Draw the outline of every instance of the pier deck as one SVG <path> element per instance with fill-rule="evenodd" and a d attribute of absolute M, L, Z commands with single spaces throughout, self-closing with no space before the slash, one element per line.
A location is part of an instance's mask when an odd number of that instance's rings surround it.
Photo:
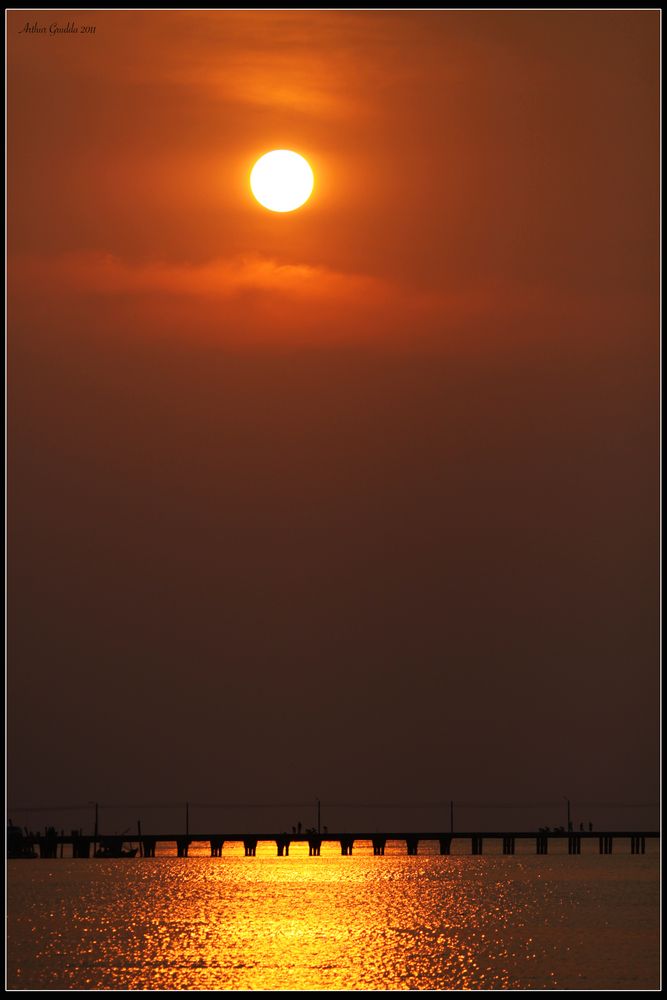
<path fill-rule="evenodd" d="M 52 828 L 44 834 L 27 834 L 22 842 L 37 850 L 42 858 L 63 857 L 63 845 L 71 845 L 73 858 L 89 858 L 99 843 L 120 851 L 124 842 L 138 846 L 141 856 L 154 857 L 157 844 L 175 844 L 178 856 L 186 857 L 192 843 L 210 843 L 211 856 L 221 856 L 224 843 L 243 843 L 246 856 L 255 856 L 258 843 L 275 843 L 278 856 L 287 856 L 292 844 L 307 844 L 310 856 L 319 856 L 323 844 L 339 843 L 342 855 L 351 855 L 355 844 L 363 842 L 372 844 L 374 855 L 383 855 L 388 842 L 404 842 L 408 855 L 417 855 L 420 842 L 438 843 L 440 855 L 450 855 L 453 841 L 470 841 L 471 855 L 482 855 L 485 841 L 502 841 L 503 854 L 514 855 L 517 840 L 534 840 L 537 854 L 548 854 L 549 842 L 567 840 L 569 854 L 580 854 L 582 840 L 599 841 L 599 854 L 612 854 L 614 841 L 623 840 L 630 841 L 630 854 L 644 854 L 646 840 L 659 839 L 659 831 L 577 831 L 549 830 L 527 831 L 486 831 L 436 832 L 432 831 L 340 832 L 254 833 L 243 832 L 131 834 L 117 835 L 91 835 L 76 831 L 69 834 L 58 833 Z"/>

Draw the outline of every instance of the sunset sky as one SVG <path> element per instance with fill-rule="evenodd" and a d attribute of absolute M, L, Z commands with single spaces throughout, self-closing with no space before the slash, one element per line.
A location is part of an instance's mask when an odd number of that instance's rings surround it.
<path fill-rule="evenodd" d="M 505 801 L 656 802 L 658 797 L 659 11 L 485 11 L 13 11 L 8 14 L 9 803 L 209 801 Z M 252 198 L 247 179 L 257 157 L 274 147 L 297 150 L 316 174 L 314 194 L 302 209 L 282 215 L 266 211 Z M 48 32 L 69 22 L 95 25 L 95 34 Z M 655 821 L 655 811 L 619 812 L 614 820 Z"/>

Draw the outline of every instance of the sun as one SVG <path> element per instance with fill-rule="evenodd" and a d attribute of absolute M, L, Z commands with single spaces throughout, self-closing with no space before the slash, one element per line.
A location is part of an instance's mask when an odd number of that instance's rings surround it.
<path fill-rule="evenodd" d="M 301 207 L 309 198 L 313 190 L 314 178 L 312 169 L 306 159 L 299 154 L 290 150 L 280 149 L 268 152 L 258 159 L 250 173 L 250 185 L 253 195 L 260 204 L 271 211 L 280 213 L 289 212 Z"/>

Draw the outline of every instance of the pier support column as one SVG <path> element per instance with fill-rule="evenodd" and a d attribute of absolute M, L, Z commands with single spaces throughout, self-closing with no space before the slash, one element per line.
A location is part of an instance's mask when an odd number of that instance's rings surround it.
<path fill-rule="evenodd" d="M 90 839 L 88 838 L 77 837 L 73 839 L 72 846 L 72 857 L 77 859 L 82 858 L 90 858 Z"/>
<path fill-rule="evenodd" d="M 599 854 L 611 854 L 613 850 L 613 837 L 610 835 L 599 836 Z"/>
<path fill-rule="evenodd" d="M 352 856 L 353 846 L 354 842 L 354 838 L 350 836 L 340 837 L 341 853 L 342 856 Z"/>
<path fill-rule="evenodd" d="M 156 839 L 149 837 L 142 838 L 143 846 L 143 856 L 146 858 L 155 858 L 156 846 Z"/>
<path fill-rule="evenodd" d="M 247 837 L 243 839 L 245 856 L 248 857 L 252 856 L 252 857 L 256 856 L 256 850 L 258 841 L 257 838 Z"/>
<path fill-rule="evenodd" d="M 406 842 L 407 854 L 410 856 L 416 856 L 418 853 L 418 846 L 419 842 L 418 837 L 410 836 L 406 838 Z"/>
<path fill-rule="evenodd" d="M 448 837 L 444 837 L 440 838 L 439 842 L 440 848 L 440 855 L 450 855 L 451 851 L 452 836 Z"/>
<path fill-rule="evenodd" d="M 634 854 L 645 854 L 645 837 L 638 835 L 633 835 L 631 838 L 631 853 Z"/>
<path fill-rule="evenodd" d="M 512 836 L 503 836 L 503 855 L 515 855 L 515 838 Z"/>
<path fill-rule="evenodd" d="M 386 837 L 380 836 L 376 836 L 372 838 L 373 852 L 375 856 L 384 856 L 385 852 L 386 842 Z"/>
<path fill-rule="evenodd" d="M 39 837 L 39 850 L 40 858 L 53 859 L 57 858 L 57 853 L 58 843 L 56 830 L 52 827 L 45 829 L 45 834 Z"/>
<path fill-rule="evenodd" d="M 187 837 L 177 838 L 176 844 L 177 848 L 177 857 L 187 857 L 190 842 Z"/>
<path fill-rule="evenodd" d="M 581 852 L 581 837 L 574 834 L 570 834 L 568 838 L 568 854 L 573 855 L 579 855 Z"/>
<path fill-rule="evenodd" d="M 483 855 L 483 837 L 480 835 L 474 835 L 471 840 L 471 851 L 472 855 Z"/>
<path fill-rule="evenodd" d="M 309 850 L 309 856 L 320 856 L 321 852 L 321 847 L 322 841 L 321 837 L 315 836 L 311 836 L 308 838 Z M 349 852 L 351 855 L 351 846 Z"/>
<path fill-rule="evenodd" d="M 539 855 L 544 855 L 548 854 L 548 844 L 549 840 L 547 836 L 543 834 L 539 834 L 536 839 L 536 853 Z"/>
<path fill-rule="evenodd" d="M 289 856 L 290 839 L 287 835 L 283 835 L 276 839 L 277 851 L 277 855 L 281 857 L 284 856 Z"/>
<path fill-rule="evenodd" d="M 211 857 L 221 857 L 224 843 L 224 838 L 220 837 L 212 837 L 210 840 L 210 847 Z"/>

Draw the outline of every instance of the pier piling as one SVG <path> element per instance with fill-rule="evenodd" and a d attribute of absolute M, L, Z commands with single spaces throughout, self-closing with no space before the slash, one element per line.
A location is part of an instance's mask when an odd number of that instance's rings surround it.
<path fill-rule="evenodd" d="M 377 835 L 372 838 L 373 852 L 374 856 L 384 856 L 385 852 L 386 842 L 386 836 Z"/>
<path fill-rule="evenodd" d="M 144 836 L 142 839 L 143 847 L 143 854 L 144 858 L 155 858 L 156 854 L 156 848 L 157 838 Z"/>
<path fill-rule="evenodd" d="M 611 854 L 613 851 L 613 837 L 609 834 L 604 834 L 599 837 L 599 854 Z"/>
<path fill-rule="evenodd" d="M 415 836 L 406 836 L 406 842 L 407 854 L 410 856 L 416 856 L 418 853 L 419 838 Z"/>
<path fill-rule="evenodd" d="M 256 837 L 245 837 L 243 841 L 244 845 L 244 852 L 246 857 L 252 856 L 252 857 L 256 856 L 256 851 L 258 840 Z"/>
<path fill-rule="evenodd" d="M 340 837 L 341 853 L 342 856 L 352 856 L 353 847 L 354 841 L 354 837 L 348 835 Z"/>
<path fill-rule="evenodd" d="M 281 857 L 284 856 L 289 856 L 290 839 L 287 835 L 283 835 L 276 838 L 277 851 L 277 855 Z"/>
<path fill-rule="evenodd" d="M 211 857 L 221 857 L 224 843 L 224 837 L 210 837 L 210 849 Z"/>

